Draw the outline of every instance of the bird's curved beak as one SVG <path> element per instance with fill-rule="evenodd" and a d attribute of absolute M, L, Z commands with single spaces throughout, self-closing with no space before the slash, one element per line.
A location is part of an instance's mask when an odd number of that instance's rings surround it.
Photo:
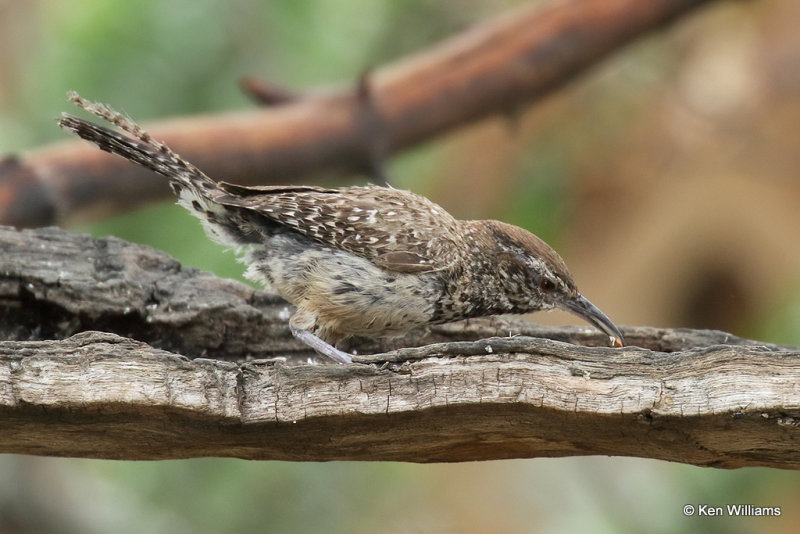
<path fill-rule="evenodd" d="M 584 319 L 608 335 L 610 338 L 612 346 L 616 346 L 620 347 L 624 346 L 624 340 L 622 334 L 613 322 L 597 307 L 582 295 L 579 294 L 576 298 L 563 302 L 563 307 L 568 311 Z"/>

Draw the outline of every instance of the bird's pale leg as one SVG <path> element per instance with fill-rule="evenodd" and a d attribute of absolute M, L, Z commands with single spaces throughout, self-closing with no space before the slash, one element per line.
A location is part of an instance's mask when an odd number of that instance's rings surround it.
<path fill-rule="evenodd" d="M 352 359 L 351 355 L 336 348 L 323 340 L 311 332 L 294 326 L 290 324 L 290 331 L 295 338 L 304 343 L 318 353 L 331 359 L 338 363 L 352 363 Z"/>

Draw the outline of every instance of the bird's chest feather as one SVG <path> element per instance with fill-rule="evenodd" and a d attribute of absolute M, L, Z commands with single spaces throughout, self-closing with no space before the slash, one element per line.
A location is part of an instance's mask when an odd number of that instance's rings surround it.
<path fill-rule="evenodd" d="M 302 310 L 316 317 L 316 326 L 325 331 L 340 334 L 336 337 L 381 335 L 388 336 L 400 334 L 431 321 L 441 288 L 434 275 L 398 273 L 381 268 L 364 259 L 345 252 L 322 247 L 299 246 L 289 240 L 279 237 L 270 246 L 252 250 L 246 259 L 251 265 L 248 271 L 248 277 L 269 286 L 284 298 Z"/>

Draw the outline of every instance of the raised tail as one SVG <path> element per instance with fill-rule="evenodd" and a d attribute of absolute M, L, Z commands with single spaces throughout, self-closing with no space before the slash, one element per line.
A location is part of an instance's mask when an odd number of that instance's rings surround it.
<path fill-rule="evenodd" d="M 180 204 L 201 221 L 208 235 L 216 241 L 226 245 L 239 245 L 252 242 L 257 237 L 242 229 L 243 222 L 239 213 L 218 203 L 216 199 L 228 195 L 217 186 L 216 182 L 161 142 L 157 141 L 134 121 L 104 104 L 89 102 L 73 92 L 68 97 L 79 106 L 93 114 L 117 126 L 129 136 L 68 114 L 63 114 L 58 123 L 61 127 L 96 145 L 102 150 L 115 154 L 149 169 L 168 178 Z"/>
<path fill-rule="evenodd" d="M 133 137 L 130 137 L 80 118 L 64 113 L 58 121 L 59 126 L 98 146 L 102 150 L 115 154 L 149 169 L 168 178 L 179 199 L 187 188 L 193 193 L 205 197 L 207 192 L 217 189 L 216 183 L 201 171 L 174 152 L 170 148 L 154 139 L 150 134 L 129 118 L 104 104 L 91 102 L 81 97 L 76 92 L 70 92 L 69 99 L 85 110 L 115 125 Z"/>

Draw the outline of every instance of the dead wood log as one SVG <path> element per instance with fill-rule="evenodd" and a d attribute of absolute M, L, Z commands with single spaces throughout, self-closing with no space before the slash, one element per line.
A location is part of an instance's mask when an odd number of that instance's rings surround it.
<path fill-rule="evenodd" d="M 285 326 L 286 304 L 242 284 L 183 267 L 163 253 L 116 239 L 94 239 L 54 229 L 24 231 L 0 229 L 0 452 L 124 459 L 158 459 L 212 456 L 290 460 L 388 460 L 431 462 L 596 454 L 637 456 L 727 468 L 756 465 L 800 469 L 800 349 L 750 341 L 717 331 L 631 327 L 622 329 L 631 345 L 621 350 L 602 347 L 603 337 L 579 327 L 550 328 L 502 319 L 456 323 L 398 341 L 404 348 L 364 343 L 357 349 L 389 351 L 357 358 L 353 365 L 307 364 L 305 349 L 293 341 Z M 513 332 L 523 336 L 483 338 Z"/>

